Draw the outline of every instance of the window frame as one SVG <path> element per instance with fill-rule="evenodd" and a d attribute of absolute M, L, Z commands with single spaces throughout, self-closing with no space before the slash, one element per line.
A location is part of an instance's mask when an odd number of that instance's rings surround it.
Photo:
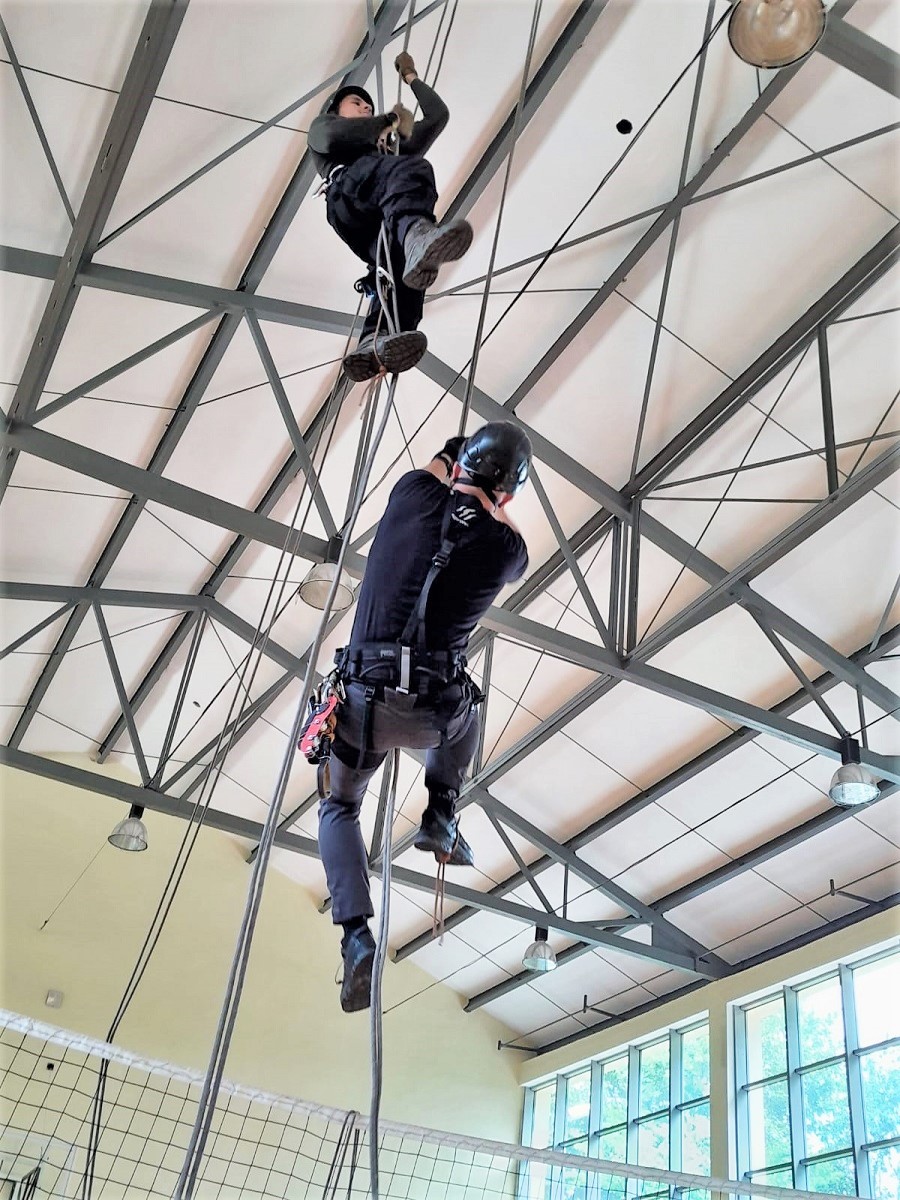
<path fill-rule="evenodd" d="M 556 1084 L 552 1150 L 571 1153 L 573 1144 L 587 1142 L 586 1152 L 589 1158 L 600 1158 L 600 1140 L 611 1135 L 625 1133 L 625 1165 L 639 1165 L 637 1156 L 640 1127 L 650 1121 L 658 1121 L 664 1116 L 668 1118 L 668 1170 L 681 1170 L 682 1152 L 683 1115 L 687 1111 L 711 1103 L 710 1091 L 686 1101 L 681 1098 L 683 1083 L 683 1038 L 701 1027 L 709 1038 L 709 1014 L 701 1013 L 678 1025 L 659 1031 L 558 1073 L 526 1088 L 523 1122 L 522 1145 L 533 1146 L 535 1097 L 542 1088 Z M 668 1044 L 668 1107 L 642 1114 L 640 1110 L 640 1057 L 642 1052 L 662 1043 Z M 601 1125 L 602 1078 L 604 1068 L 622 1059 L 627 1061 L 625 1118 L 607 1125 Z M 569 1081 L 590 1069 L 588 1133 L 564 1140 Z"/>
<path fill-rule="evenodd" d="M 900 946 L 893 944 L 867 956 L 829 966 L 798 981 L 785 983 L 748 1001 L 734 1004 L 733 1044 L 736 1150 L 739 1179 L 749 1180 L 778 1171 L 791 1170 L 794 1189 L 807 1189 L 809 1169 L 828 1161 L 849 1157 L 853 1164 L 857 1196 L 874 1199 L 869 1159 L 871 1152 L 900 1145 L 900 1135 L 867 1142 L 862 1077 L 862 1059 L 868 1055 L 900 1043 L 900 1037 L 893 1037 L 862 1047 L 859 1043 L 854 972 L 877 961 L 900 955 Z M 803 1110 L 802 1083 L 804 1074 L 840 1063 L 844 1064 L 851 1145 L 815 1154 L 807 1154 Z M 800 1046 L 799 997 L 805 989 L 836 979 L 840 992 L 844 1050 L 812 1063 L 801 1063 Z M 751 1169 L 750 1095 L 754 1090 L 781 1081 L 787 1084 L 790 1160 Z M 783 1003 L 786 1055 L 785 1071 L 749 1081 L 747 1014 L 781 996 Z"/>

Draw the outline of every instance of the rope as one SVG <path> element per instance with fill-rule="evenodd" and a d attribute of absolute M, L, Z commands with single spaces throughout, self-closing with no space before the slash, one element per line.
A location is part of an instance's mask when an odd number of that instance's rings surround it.
<path fill-rule="evenodd" d="M 356 1134 L 354 1127 L 357 1113 L 351 1110 L 346 1114 L 337 1137 L 336 1144 L 323 1190 L 323 1200 L 333 1200 L 337 1195 L 337 1188 L 343 1168 L 350 1142 L 351 1134 Z"/>
<path fill-rule="evenodd" d="M 445 926 L 444 910 L 445 894 L 445 880 L 446 862 L 440 861 L 436 873 L 433 913 L 432 936 L 438 939 L 439 945 L 443 945 Z"/>
<path fill-rule="evenodd" d="M 404 53 L 408 51 L 410 37 L 414 20 L 415 8 L 415 0 L 410 0 L 409 14 L 406 25 L 402 50 Z M 398 72 L 397 99 L 398 104 L 401 100 L 403 79 L 402 75 Z"/>
<path fill-rule="evenodd" d="M 394 749 L 385 762 L 385 804 L 381 851 L 382 871 L 382 885 L 378 932 L 371 984 L 370 1030 L 372 1082 L 369 1123 L 370 1200 L 379 1200 L 379 1120 L 383 1081 L 383 1025 L 382 992 L 383 973 L 387 954 L 390 910 L 392 838 L 397 784 L 399 773 L 399 750 Z"/>
<path fill-rule="evenodd" d="M 194 1195 L 204 1151 L 214 1115 L 217 1097 L 236 1020 L 265 879 L 283 801 L 295 757 L 295 748 L 305 716 L 314 680 L 315 668 L 325 636 L 348 546 L 343 540 L 336 566 L 335 575 L 314 641 L 309 651 L 309 661 L 281 767 L 254 863 L 248 894 L 213 1046 L 194 1125 L 172 1200 L 190 1200 Z M 349 526 L 351 530 L 359 512 L 368 478 L 393 408 L 397 379 L 395 374 L 391 380 L 381 421 L 373 440 L 370 454 L 356 486 Z M 373 406 L 377 406 L 379 389 L 376 385 L 373 395 Z"/>
<path fill-rule="evenodd" d="M 510 140 L 510 145 L 506 166 L 481 306 L 476 331 L 470 370 L 468 376 L 458 431 L 461 436 L 464 432 L 469 412 L 486 316 L 491 284 L 493 276 L 501 226 L 507 195 L 516 143 L 519 133 L 542 5 L 542 0 L 535 0 L 529 39 Z"/>
<path fill-rule="evenodd" d="M 224 765 L 250 697 L 250 690 L 263 657 L 271 630 L 284 608 L 282 602 L 292 557 L 287 554 L 287 548 L 310 483 L 310 476 L 306 475 L 249 650 L 238 674 L 237 686 L 230 702 L 225 722 L 218 736 L 211 762 L 212 768 L 202 784 L 145 938 L 105 1040 L 112 1041 L 137 991 L 161 936 L 197 841 Z M 89 1200 L 92 1196 L 109 1064 L 105 1059 L 100 1068 L 91 1109 L 87 1153 L 81 1191 L 82 1200 Z M 267 612 L 278 583 L 279 572 L 286 561 L 288 566 L 275 603 L 276 610 L 269 624 L 263 628 Z M 331 421 L 330 411 L 339 395 L 339 373 L 328 398 L 323 433 Z M 308 519 L 313 500 L 312 491 L 301 524 L 301 529 Z M 345 346 L 345 353 L 352 337 L 352 328 Z M 330 434 L 325 447 L 326 454 L 331 440 Z M 253 654 L 259 650 L 254 664 Z"/>

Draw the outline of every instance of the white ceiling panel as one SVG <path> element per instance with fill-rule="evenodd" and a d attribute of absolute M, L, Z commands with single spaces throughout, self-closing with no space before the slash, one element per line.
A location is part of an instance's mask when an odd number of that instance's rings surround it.
<path fill-rule="evenodd" d="M 823 923 L 820 917 L 805 907 L 799 907 L 734 939 L 719 948 L 718 952 L 727 962 L 738 963 L 752 957 L 760 952 L 820 927 Z"/>
<path fill-rule="evenodd" d="M 819 834 L 806 845 L 785 852 L 757 867 L 758 873 L 806 903 L 829 891 L 829 879 L 833 878 L 840 887 L 842 878 L 850 874 L 855 878 L 863 873 L 878 870 L 899 860 L 897 847 L 858 821 L 848 819 Z"/>
<path fill-rule="evenodd" d="M 691 935 L 700 939 L 713 948 L 733 939 L 747 931 L 748 926 L 755 927 L 769 922 L 795 908 L 797 901 L 795 897 L 759 874 L 747 873 L 721 884 L 712 892 L 702 894 L 668 913 L 668 918 Z"/>

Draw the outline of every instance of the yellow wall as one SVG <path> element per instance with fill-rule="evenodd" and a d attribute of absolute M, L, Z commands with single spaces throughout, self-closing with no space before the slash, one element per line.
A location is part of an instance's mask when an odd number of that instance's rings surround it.
<path fill-rule="evenodd" d="M 878 914 L 789 953 L 725 979 L 712 982 L 688 995 L 552 1053 L 524 1061 L 518 1070 L 522 1084 L 531 1084 L 584 1061 L 705 1013 L 709 1014 L 710 1036 L 710 1080 L 711 1174 L 717 1177 L 733 1176 L 735 1167 L 728 1151 L 735 1141 L 729 1134 L 729 1117 L 733 1107 L 729 1099 L 730 1026 L 729 1005 L 759 992 L 889 941 L 900 933 L 900 914 L 894 910 Z"/>
<path fill-rule="evenodd" d="M 150 850 L 128 855 L 106 845 L 106 835 L 127 810 L 117 801 L 0 766 L 0 1006 L 102 1039 L 123 990 L 185 828 L 184 822 L 148 812 Z M 275 870 L 269 871 L 226 1077 L 258 1088 L 367 1112 L 370 1092 L 368 1014 L 343 1015 L 333 977 L 339 965 L 339 936 L 328 918 L 319 915 L 307 891 Z M 387 963 L 384 984 L 385 1087 L 381 1113 L 392 1119 L 509 1141 L 519 1140 L 523 1096 L 517 1080 L 518 1055 L 497 1050 L 497 1040 L 511 1038 L 510 1030 L 485 1014 L 463 1014 L 463 999 L 410 963 Z M 205 1070 L 250 875 L 245 844 L 214 830 L 202 831 L 169 921 L 116 1041 L 136 1053 Z M 43 931 L 41 924 L 99 849 L 99 856 Z M 48 988 L 63 990 L 66 999 L 58 1012 L 43 1005 Z M 86 758 L 70 756 L 75 766 L 93 768 Z"/>

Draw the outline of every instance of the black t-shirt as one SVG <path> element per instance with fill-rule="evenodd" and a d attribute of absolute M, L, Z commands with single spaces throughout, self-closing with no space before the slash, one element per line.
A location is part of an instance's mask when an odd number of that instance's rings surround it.
<path fill-rule="evenodd" d="M 440 546 L 442 521 L 451 493 L 433 474 L 419 469 L 403 475 L 393 489 L 369 554 L 364 579 L 359 590 L 350 646 L 372 641 L 397 642 L 409 616 L 417 601 L 434 556 Z M 529 562 L 523 537 L 496 519 L 476 501 L 478 516 L 451 555 L 448 563 L 437 576 L 430 591 L 426 613 L 426 644 L 429 649 L 465 651 L 472 630 L 505 584 L 523 576 Z"/>

